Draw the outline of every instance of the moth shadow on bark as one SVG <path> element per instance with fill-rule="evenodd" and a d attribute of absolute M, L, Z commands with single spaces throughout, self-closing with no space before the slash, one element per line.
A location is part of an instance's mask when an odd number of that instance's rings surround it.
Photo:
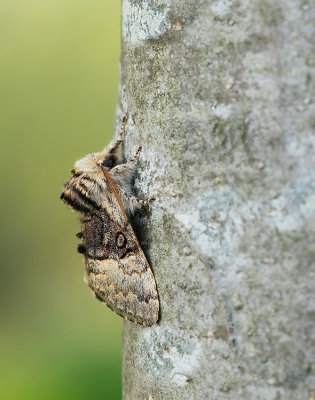
<path fill-rule="evenodd" d="M 146 206 L 139 210 L 133 215 L 129 217 L 129 221 L 138 239 L 148 261 L 152 267 L 152 261 L 150 255 L 150 231 L 148 225 L 145 221 L 150 219 L 152 213 L 149 206 Z"/>
<path fill-rule="evenodd" d="M 147 222 L 151 219 L 152 213 L 151 209 L 148 205 L 139 210 L 133 215 L 129 217 L 129 221 L 137 237 L 141 247 L 149 263 L 155 277 L 155 270 L 150 253 L 151 253 L 151 235 L 149 226 Z M 160 306 L 159 310 L 157 323 L 160 324 L 162 317 L 162 310 Z M 161 305 L 159 292 L 157 289 L 157 295 Z"/>

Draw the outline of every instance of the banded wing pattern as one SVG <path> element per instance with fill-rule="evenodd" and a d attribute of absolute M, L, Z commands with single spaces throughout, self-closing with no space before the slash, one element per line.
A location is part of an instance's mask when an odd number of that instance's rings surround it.
<path fill-rule="evenodd" d="M 85 256 L 85 279 L 91 289 L 99 300 L 105 302 L 108 307 L 118 314 L 125 318 L 143 325 L 149 326 L 157 322 L 159 310 L 159 301 L 154 276 L 130 224 L 121 227 L 111 219 L 105 209 L 100 209 L 84 215 L 81 219 L 82 233 Z"/>
<path fill-rule="evenodd" d="M 127 319 L 146 326 L 150 326 L 157 322 L 159 315 L 159 300 L 155 280 L 151 269 L 132 228 L 120 203 L 110 190 L 103 194 L 101 206 L 96 203 L 97 193 L 105 190 L 103 186 L 106 181 L 102 172 L 91 174 L 87 174 L 73 169 L 72 176 L 66 184 L 61 197 L 71 208 L 80 213 L 81 231 L 78 237 L 83 239 L 77 250 L 85 255 L 85 280 L 97 298 L 119 315 Z"/>

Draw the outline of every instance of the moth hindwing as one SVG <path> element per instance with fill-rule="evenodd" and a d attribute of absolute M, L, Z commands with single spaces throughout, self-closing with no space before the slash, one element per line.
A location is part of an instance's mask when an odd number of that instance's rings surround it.
<path fill-rule="evenodd" d="M 120 134 L 117 140 L 108 145 L 102 152 L 90 154 L 75 163 L 71 178 L 66 182 L 61 198 L 67 205 L 80 213 L 81 231 L 77 236 L 83 239 L 77 250 L 85 256 L 85 280 L 98 299 L 103 302 L 116 313 L 124 318 L 145 326 L 151 326 L 157 322 L 159 314 L 159 302 L 155 279 L 152 271 L 128 219 L 129 215 L 142 206 L 148 204 L 155 199 L 142 200 L 133 195 L 132 183 L 137 159 L 141 150 L 141 146 L 128 162 L 124 163 L 121 146 L 126 118 L 124 118 Z"/>

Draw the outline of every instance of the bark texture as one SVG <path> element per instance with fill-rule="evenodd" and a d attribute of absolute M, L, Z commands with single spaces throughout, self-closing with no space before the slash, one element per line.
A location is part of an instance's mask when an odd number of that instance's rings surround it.
<path fill-rule="evenodd" d="M 156 197 L 156 202 L 134 219 L 133 224 L 155 274 L 161 303 L 161 322 L 150 328 L 144 328 L 131 322 L 124 322 L 123 343 L 123 400 L 245 399 L 290 400 L 315 399 L 314 363 L 315 359 L 315 268 L 314 255 L 315 175 L 314 137 L 315 119 L 314 88 L 315 54 L 314 5 L 309 1 L 288 0 L 122 0 L 121 84 L 117 121 L 119 127 L 122 114 L 127 114 L 125 153 L 128 159 L 139 145 L 143 146 L 136 183 L 139 195 L 145 198 Z"/>

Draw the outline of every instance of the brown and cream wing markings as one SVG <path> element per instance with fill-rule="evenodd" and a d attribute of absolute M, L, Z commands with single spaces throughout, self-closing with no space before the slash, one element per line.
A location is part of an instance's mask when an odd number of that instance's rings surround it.
<path fill-rule="evenodd" d="M 159 315 L 159 302 L 157 289 L 153 273 L 131 226 L 126 211 L 131 215 L 136 210 L 145 205 L 149 205 L 155 199 L 145 200 L 137 198 L 133 193 L 132 180 L 135 169 L 136 162 L 141 150 L 141 146 L 129 161 L 124 163 L 123 158 L 119 151 L 120 146 L 123 141 L 123 133 L 127 119 L 124 117 L 119 138 L 108 145 L 102 152 L 89 154 L 75 163 L 71 178 L 66 182 L 61 198 L 65 203 L 80 214 L 81 226 L 81 232 L 77 235 L 84 242 L 78 246 L 78 251 L 84 254 L 85 260 L 85 279 L 97 298 L 103 302 L 115 312 L 124 318 L 146 326 L 152 325 L 158 321 Z"/>
<path fill-rule="evenodd" d="M 105 209 L 100 209 L 83 216 L 81 221 L 85 259 L 85 279 L 95 296 L 115 312 L 125 318 L 144 325 L 149 326 L 157 322 L 159 310 L 159 301 L 154 276 L 130 224 L 121 226 L 111 217 Z"/>

